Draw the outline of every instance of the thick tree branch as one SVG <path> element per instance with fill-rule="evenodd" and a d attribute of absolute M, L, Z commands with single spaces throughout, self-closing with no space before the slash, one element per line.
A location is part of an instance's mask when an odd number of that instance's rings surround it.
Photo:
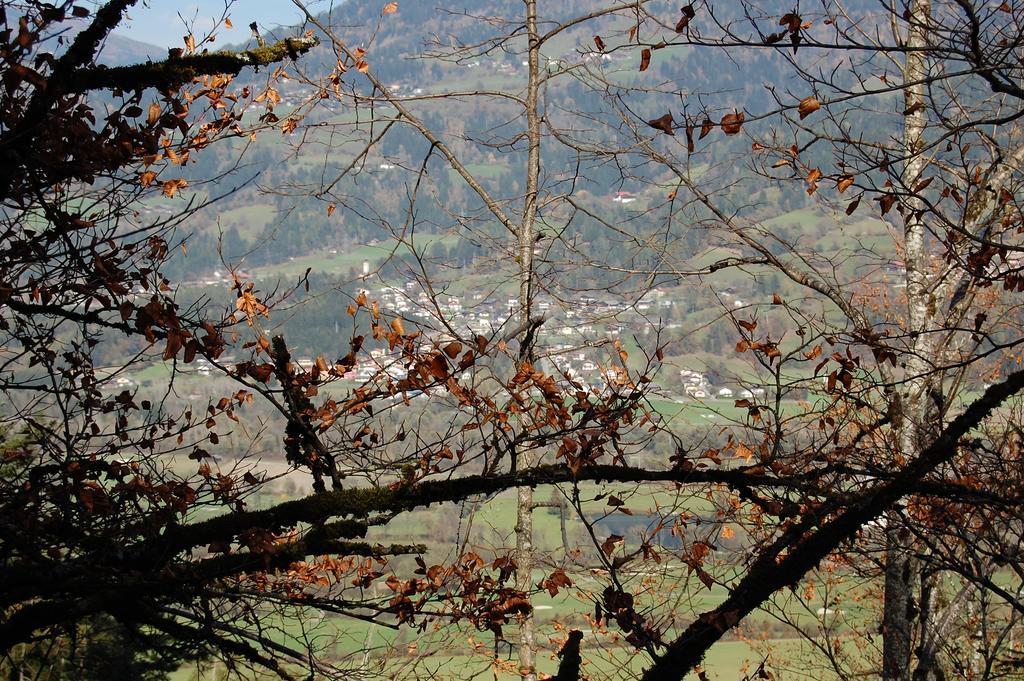
<path fill-rule="evenodd" d="M 703 614 L 669 645 L 666 651 L 643 675 L 643 681 L 673 681 L 681 679 L 698 665 L 710 647 L 747 615 L 777 591 L 794 584 L 858 531 L 866 523 L 877 518 L 911 490 L 916 482 L 955 455 L 961 438 L 975 428 L 1007 399 L 1024 389 L 1024 370 L 1010 375 L 1002 382 L 992 386 L 949 424 L 936 440 L 889 482 L 861 496 L 859 500 L 846 506 L 835 501 L 826 509 L 816 509 L 815 514 L 784 534 L 760 554 L 726 600 L 717 608 Z M 837 514 L 815 530 L 816 519 L 832 513 Z"/>
<path fill-rule="evenodd" d="M 575 471 L 564 465 L 544 465 L 514 474 L 470 476 L 389 488 L 353 488 L 327 492 L 280 504 L 270 509 L 229 514 L 201 522 L 172 528 L 157 542 L 164 551 L 181 551 L 219 541 L 226 541 L 251 528 L 280 529 L 303 523 L 319 523 L 338 516 L 364 518 L 374 513 L 407 511 L 422 506 L 464 499 L 479 494 L 489 494 L 521 486 L 534 486 L 584 481 L 635 482 L 673 482 L 683 484 L 719 484 L 728 486 L 767 487 L 798 489 L 805 487 L 802 477 L 785 478 L 737 469 L 684 470 L 680 469 L 656 470 L 608 465 L 586 466 Z"/>
<path fill-rule="evenodd" d="M 237 75 L 243 68 L 266 66 L 289 58 L 294 59 L 320 44 L 318 37 L 304 38 L 287 38 L 272 45 L 239 52 L 224 51 L 170 58 L 162 61 L 110 68 L 101 66 L 80 70 L 68 88 L 68 92 L 80 92 L 105 88 L 127 90 L 135 90 L 147 88 L 170 89 L 185 84 L 202 75 L 223 74 Z"/>
<path fill-rule="evenodd" d="M 333 517 L 365 518 L 374 513 L 394 513 L 436 503 L 450 502 L 518 487 L 588 481 L 631 482 L 672 482 L 682 484 L 718 484 L 736 488 L 778 488 L 807 491 L 807 476 L 785 478 L 739 470 L 649 470 L 608 465 L 589 466 L 575 471 L 566 466 L 546 465 L 513 474 L 470 476 L 389 488 L 346 489 L 326 492 L 276 505 L 269 509 L 235 513 L 188 525 L 170 528 L 162 537 L 129 546 L 117 556 L 85 556 L 44 568 L 35 564 L 10 565 L 0 572 L 0 583 L 5 584 L 7 605 L 33 598 L 75 599 L 96 600 L 95 581 L 97 570 L 108 576 L 143 571 L 160 574 L 160 581 L 178 585 L 240 573 L 257 565 L 265 569 L 285 566 L 308 555 L 327 553 L 418 553 L 420 546 L 378 548 L 338 540 L 360 536 L 366 527 L 356 520 L 343 520 L 321 525 Z M 238 553 L 194 563 L 173 561 L 178 555 L 211 545 L 225 544 L 254 529 L 276 532 L 304 523 L 318 525 L 302 539 L 265 554 Z M 5 627 L 7 639 L 17 642 L 54 616 L 60 616 L 60 609 L 39 608 L 38 613 L 18 612 L 28 625 Z M 134 577 L 111 587 L 126 599 L 139 580 Z"/>

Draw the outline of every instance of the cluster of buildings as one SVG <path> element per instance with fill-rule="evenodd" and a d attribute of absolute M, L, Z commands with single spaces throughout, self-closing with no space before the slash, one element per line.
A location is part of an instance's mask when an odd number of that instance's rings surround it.
<path fill-rule="evenodd" d="M 700 400 L 707 399 L 750 399 L 764 396 L 766 392 L 764 388 L 757 387 L 753 388 L 742 388 L 734 389 L 726 386 L 716 387 L 712 385 L 704 373 L 688 369 L 680 369 L 679 375 L 684 395 L 691 398 Z"/>
<path fill-rule="evenodd" d="M 618 338 L 622 334 L 644 335 L 643 326 L 655 327 L 663 323 L 649 319 L 658 316 L 649 313 L 663 311 L 674 303 L 666 290 L 654 288 L 637 300 L 627 302 L 614 296 L 581 296 L 572 307 L 558 305 L 544 298 L 536 302 L 536 312 L 545 316 L 545 321 L 536 331 L 537 354 L 544 364 L 543 370 L 551 374 L 557 374 L 584 386 L 603 386 L 607 374 L 614 374 L 618 361 L 609 345 L 593 341 Z M 446 324 L 467 335 L 482 335 L 488 338 L 502 338 L 502 330 L 511 330 L 516 326 L 520 300 L 516 297 L 478 292 L 430 297 L 414 280 L 400 285 L 388 285 L 366 293 L 367 297 L 378 301 L 389 315 L 399 315 L 416 323 L 425 331 L 421 350 L 427 351 L 447 340 L 448 332 L 440 329 L 432 341 L 429 329 L 438 326 L 431 321 L 442 315 Z M 684 369 L 679 372 L 682 397 L 698 400 L 752 398 L 764 395 L 764 388 L 714 387 L 703 372 Z M 405 371 L 396 355 L 376 348 L 347 378 L 364 382 L 384 372 L 394 379 L 405 377 Z"/>
<path fill-rule="evenodd" d="M 442 316 L 453 327 L 489 337 L 514 324 L 520 305 L 519 297 L 512 296 L 490 295 L 480 292 L 432 297 L 420 289 L 418 282 L 410 281 L 401 286 L 385 286 L 373 292 L 365 291 L 368 297 L 378 300 L 390 312 L 413 319 L 422 319 L 424 326 L 429 326 L 429 320 Z M 545 315 L 546 321 L 537 331 L 538 337 L 569 336 L 583 336 L 592 338 L 596 335 L 615 338 L 625 327 L 610 318 L 629 308 L 620 301 L 583 296 L 574 308 L 558 309 L 549 299 L 536 302 L 536 313 Z"/>

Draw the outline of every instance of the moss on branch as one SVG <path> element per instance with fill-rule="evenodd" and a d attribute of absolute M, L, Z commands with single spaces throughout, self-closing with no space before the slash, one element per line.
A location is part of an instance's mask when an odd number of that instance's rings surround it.
<path fill-rule="evenodd" d="M 167 89 L 177 87 L 204 75 L 223 74 L 237 75 L 243 68 L 265 66 L 290 58 L 294 59 L 320 44 L 317 37 L 305 38 L 287 38 L 273 44 L 239 52 L 223 51 L 169 58 L 162 61 L 118 67 L 100 66 L 79 70 L 66 89 L 70 91 L 81 92 L 98 89 L 138 90 L 148 88 Z"/>

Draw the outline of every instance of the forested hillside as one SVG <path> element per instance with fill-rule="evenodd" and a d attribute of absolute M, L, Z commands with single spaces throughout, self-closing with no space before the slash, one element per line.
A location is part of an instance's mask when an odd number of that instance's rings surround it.
<path fill-rule="evenodd" d="M 184 282 L 214 281 L 233 265 L 254 279 L 291 286 L 310 270 L 311 295 L 337 285 L 351 297 L 360 288 L 363 263 L 368 261 L 378 284 L 402 287 L 422 269 L 460 294 L 468 285 L 493 289 L 497 315 L 506 307 L 494 263 L 503 248 L 500 226 L 482 216 L 480 200 L 411 126 L 395 125 L 362 156 L 364 142 L 378 135 L 390 114 L 384 103 L 349 108 L 318 100 L 322 75 L 336 59 L 326 41 L 298 64 L 287 66 L 288 78 L 274 87 L 280 101 L 272 106 L 276 129 L 255 145 L 241 141 L 212 147 L 183 170 L 192 187 L 206 196 L 224 195 L 172 260 L 170 272 Z M 515 14 L 518 4 L 478 2 L 440 10 L 429 3 L 408 3 L 382 21 L 378 6 L 345 2 L 324 20 L 364 29 L 373 35 L 372 49 L 363 57 L 390 91 L 410 103 L 426 126 L 439 132 L 486 188 L 511 197 L 524 191 L 525 154 L 521 145 L 502 141 L 513 109 L 499 98 L 440 98 L 446 94 L 484 90 L 523 91 L 526 71 L 515 40 L 500 49 L 481 50 L 454 58 L 440 57 L 455 35 L 465 45 L 482 44 L 502 30 L 502 16 Z M 562 271 L 570 272 L 574 288 L 613 294 L 629 306 L 651 286 L 665 286 L 671 302 L 644 321 L 652 328 L 689 319 L 691 329 L 704 326 L 690 315 L 721 306 L 715 298 L 701 298 L 707 288 L 668 273 L 656 279 L 623 277 L 618 269 L 693 271 L 735 253 L 697 222 L 670 225 L 672 176 L 654 165 L 620 165 L 603 156 L 552 143 L 542 149 L 542 164 L 553 192 L 571 190 L 581 206 L 566 224 L 556 215 L 539 242 Z M 770 221 L 781 253 L 790 242 L 810 251 L 835 251 L 840 224 L 871 241 L 885 232 L 885 223 L 866 217 L 822 213 L 802 182 L 774 181 L 758 176 L 749 155 L 750 137 L 721 137 L 700 145 L 690 157 L 692 172 L 715 186 L 730 186 L 722 196 L 725 206 Z M 788 67 L 785 55 L 722 54 L 712 50 L 655 51 L 643 79 L 680 88 L 680 97 L 653 92 L 630 99 L 630 114 L 642 123 L 670 109 L 680 118 L 691 110 L 764 112 L 774 108 L 771 92 L 786 89 Z M 638 80 L 636 55 L 621 51 L 597 52 L 593 37 L 606 27 L 614 31 L 617 17 L 567 30 L 546 46 L 543 54 L 549 74 L 570 73 L 545 85 L 544 98 L 552 124 L 571 130 L 578 140 L 613 147 L 622 133 L 613 84 L 628 88 Z M 315 352 L 336 333 L 336 304 L 314 298 L 298 310 L 288 334 L 306 352 Z M 769 273 L 759 279 L 720 277 L 720 288 L 740 301 L 789 292 L 777 275 Z M 721 328 L 687 338 L 688 351 L 720 354 L 733 345 Z M 417 201 L 414 224 L 407 222 L 408 198 L 418 179 L 430 199 Z M 551 23 L 599 3 L 576 2 L 557 7 Z M 154 216 L 188 199 L 181 197 L 152 201 Z M 347 168 L 350 173 L 327 200 L 320 191 Z M 266 101 L 250 109 L 251 118 L 268 115 Z M 580 243 L 602 263 L 578 257 Z M 455 216 L 478 216 L 467 231 Z M 412 243 L 395 244 L 411 227 L 415 229 Z M 245 83 L 256 90 L 264 80 L 260 74 Z M 604 228 L 607 223 L 624 225 L 625 234 Z M 597 77 L 610 79 L 609 85 L 594 87 Z M 216 190 L 202 183 L 217 177 Z M 755 120 L 748 127 L 752 136 L 759 130 Z"/>

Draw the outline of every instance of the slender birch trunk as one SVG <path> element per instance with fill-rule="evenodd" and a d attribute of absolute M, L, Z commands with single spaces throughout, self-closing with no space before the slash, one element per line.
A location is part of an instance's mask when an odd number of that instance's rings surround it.
<path fill-rule="evenodd" d="M 896 397 L 896 453 L 904 462 L 915 458 L 922 447 L 929 410 L 928 403 L 939 334 L 935 333 L 940 299 L 934 280 L 926 241 L 927 235 L 921 213 L 924 204 L 911 193 L 922 178 L 928 161 L 922 152 L 927 121 L 925 79 L 927 67 L 923 48 L 927 46 L 930 0 L 912 0 L 909 8 L 904 71 L 904 106 L 907 113 L 904 118 L 903 151 L 905 158 L 901 180 L 903 189 L 911 194 L 902 203 L 904 222 L 904 256 L 906 272 L 907 328 L 911 349 L 905 365 L 906 377 Z M 911 658 L 914 622 L 917 610 L 914 596 L 917 570 L 913 560 L 910 534 L 893 515 L 888 523 L 886 538 L 885 588 L 883 614 L 883 653 L 882 676 L 887 681 L 909 681 L 911 677 Z"/>
<path fill-rule="evenodd" d="M 528 151 L 523 214 L 516 240 L 519 269 L 519 322 L 527 326 L 531 320 L 533 297 L 533 255 L 540 175 L 540 161 L 541 125 L 539 109 L 540 63 L 540 39 L 537 23 L 537 0 L 524 0 L 526 15 L 526 29 L 528 41 L 528 79 L 525 103 Z M 532 588 L 532 574 L 534 562 L 533 523 L 534 498 L 532 487 L 519 487 L 517 491 L 516 542 L 515 559 L 517 567 L 516 588 L 528 593 Z M 519 628 L 518 656 L 520 673 L 524 681 L 536 681 L 535 653 L 536 649 L 534 620 L 532 611 L 522 616 Z M 533 361 L 532 334 L 528 334 L 520 353 L 521 361 Z M 518 463 L 524 469 L 535 464 L 531 452 L 522 452 Z"/>

